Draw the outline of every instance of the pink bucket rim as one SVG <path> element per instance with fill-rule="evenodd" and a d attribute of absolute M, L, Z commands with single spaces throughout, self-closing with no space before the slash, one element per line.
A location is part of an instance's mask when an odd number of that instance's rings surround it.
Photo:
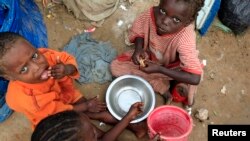
<path fill-rule="evenodd" d="M 183 135 L 176 137 L 167 137 L 161 136 L 162 139 L 181 139 L 185 137 L 189 137 L 187 136 L 191 133 L 193 126 L 193 121 L 191 116 L 184 110 L 183 109 L 176 106 L 163 105 L 165 106 L 160 106 L 154 109 L 149 115 L 147 119 L 147 124 L 150 131 L 151 132 L 154 134 L 156 134 L 156 130 L 155 132 L 149 123 L 150 118 L 151 119 L 152 114 L 162 109 L 167 109 L 165 108 L 170 109 L 168 108 L 173 109 L 174 109 L 179 111 L 185 114 L 185 115 L 190 118 L 188 118 L 190 122 L 190 124 L 188 128 L 188 131 L 183 134 Z"/>

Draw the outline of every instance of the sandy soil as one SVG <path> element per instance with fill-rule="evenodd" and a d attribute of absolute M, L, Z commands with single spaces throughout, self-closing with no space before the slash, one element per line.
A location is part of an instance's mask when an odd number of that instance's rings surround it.
<path fill-rule="evenodd" d="M 250 66 L 249 62 L 250 58 L 249 56 L 250 50 L 250 32 L 249 30 L 243 35 L 235 37 L 233 34 L 225 33 L 212 25 L 206 35 L 202 37 L 198 36 L 197 47 L 200 52 L 200 59 L 204 59 L 207 60 L 207 65 L 204 69 L 205 71 L 204 78 L 199 87 L 197 95 L 195 97 L 195 104 L 193 110 L 193 114 L 197 109 L 204 108 L 209 111 L 209 119 L 203 122 L 201 122 L 192 115 L 194 123 L 193 124 L 193 129 L 189 137 L 190 141 L 207 141 L 207 124 L 250 124 L 250 111 L 249 106 L 250 96 L 249 92 L 250 80 L 249 70 Z M 128 7 L 129 11 L 123 11 L 122 9 L 118 8 L 116 12 L 104 21 L 103 26 L 98 28 L 92 34 L 95 39 L 102 41 L 109 41 L 112 45 L 120 53 L 131 48 L 126 46 L 124 43 L 124 32 L 126 29 L 128 24 L 132 22 L 136 15 L 150 6 L 156 4 L 155 0 L 141 0 Z M 89 22 L 82 21 L 75 19 L 73 15 L 67 12 L 67 11 L 62 5 L 57 5 L 54 12 L 57 16 L 54 18 L 45 18 L 44 16 L 48 31 L 49 43 L 50 48 L 56 49 L 60 49 L 75 35 L 90 27 Z M 32 132 L 30 128 L 30 124 L 24 116 L 18 113 L 14 113 L 6 122 L 0 124 L 0 135 L 1 141 L 28 141 Z M 90 84 L 82 85 L 76 84 L 79 89 L 89 98 L 99 94 L 103 100 L 105 93 L 109 83 L 101 85 L 99 84 Z M 126 130 L 119 138 L 120 141 L 139 141 L 130 131 Z M 158 105 L 162 104 L 163 100 L 161 97 L 157 96 L 157 101 Z M 118 20 L 123 20 L 124 24 L 120 28 L 117 24 Z M 99 127 L 106 131 L 110 126 L 107 125 Z M 97 126 L 100 122 L 94 121 Z M 147 137 L 146 137 L 140 140 L 147 140 Z M 42 5 L 38 3 L 40 7 Z"/>

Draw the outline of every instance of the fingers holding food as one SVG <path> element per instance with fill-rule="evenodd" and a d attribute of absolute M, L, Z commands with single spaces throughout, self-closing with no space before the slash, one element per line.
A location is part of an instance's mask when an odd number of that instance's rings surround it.
<path fill-rule="evenodd" d="M 146 62 L 145 64 L 146 59 L 141 58 L 140 57 L 139 62 L 140 67 L 146 67 Z"/>

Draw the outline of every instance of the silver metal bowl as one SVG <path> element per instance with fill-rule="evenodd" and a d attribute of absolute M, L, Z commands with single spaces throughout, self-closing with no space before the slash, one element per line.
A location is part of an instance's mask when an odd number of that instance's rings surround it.
<path fill-rule="evenodd" d="M 136 102 L 143 102 L 144 104 L 143 109 L 143 113 L 139 115 L 136 119 L 130 122 L 132 123 L 136 123 L 141 121 L 145 119 L 154 108 L 155 106 L 155 94 L 153 89 L 149 83 L 147 81 L 140 77 L 132 75 L 125 75 L 115 79 L 109 86 L 106 93 L 106 101 L 108 109 L 110 112 L 116 119 L 121 120 L 126 114 L 129 110 L 132 104 Z"/>

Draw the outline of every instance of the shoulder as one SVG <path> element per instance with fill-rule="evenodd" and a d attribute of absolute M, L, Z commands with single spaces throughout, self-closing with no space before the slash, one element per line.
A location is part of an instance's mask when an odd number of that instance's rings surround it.
<path fill-rule="evenodd" d="M 21 111 L 19 110 L 21 107 L 25 107 L 26 104 L 30 103 L 29 101 L 30 99 L 25 93 L 24 87 L 23 87 L 14 81 L 15 82 L 10 81 L 8 87 L 8 89 L 6 93 L 6 101 L 8 105 L 9 105 L 11 109 L 13 109 L 17 111 Z"/>
<path fill-rule="evenodd" d="M 6 98 L 9 98 L 10 96 L 10 98 L 15 95 L 17 95 L 14 93 L 21 92 L 22 92 L 23 87 L 22 86 L 17 84 L 17 83 L 14 82 L 16 81 L 10 81 L 8 85 L 8 90 L 7 91 Z"/>
<path fill-rule="evenodd" d="M 178 33 L 178 40 L 180 44 L 196 44 L 196 34 L 194 24 L 191 24 L 189 25 L 180 31 L 180 33 Z"/>

